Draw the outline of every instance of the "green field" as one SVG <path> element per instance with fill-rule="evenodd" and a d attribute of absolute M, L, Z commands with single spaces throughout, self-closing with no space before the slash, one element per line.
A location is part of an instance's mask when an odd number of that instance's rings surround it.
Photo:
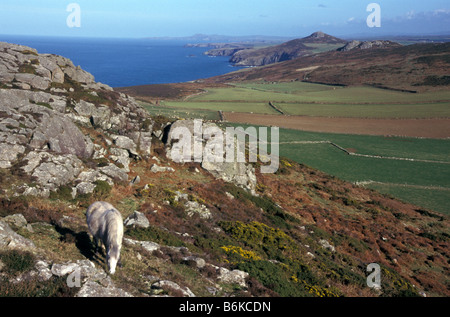
<path fill-rule="evenodd" d="M 278 114 L 275 110 L 269 106 L 269 102 L 273 103 L 287 115 L 340 117 L 379 118 L 445 118 L 450 117 L 450 91 L 445 91 L 417 94 L 387 90 L 370 87 L 337 87 L 325 85 L 297 82 L 287 83 L 244 83 L 236 84 L 227 88 L 217 88 L 209 89 L 206 93 L 194 96 L 184 101 L 166 102 L 165 106 L 184 109 L 221 110 L 227 112 L 248 112 L 262 114 Z"/>
<path fill-rule="evenodd" d="M 354 135 L 308 132 L 284 129 L 280 129 L 280 155 L 315 168 L 342 179 L 368 187 L 393 196 L 405 201 L 440 212 L 450 214 L 450 140 L 426 139 L 393 137 Z M 387 157 L 381 158 L 365 157 L 349 155 L 331 144 L 324 143 L 312 144 L 302 143 L 306 141 L 328 141 L 360 154 Z"/>
<path fill-rule="evenodd" d="M 218 111 L 204 110 L 199 109 L 179 108 L 162 106 L 158 106 L 143 102 L 138 102 L 153 116 L 163 116 L 169 118 L 198 118 L 206 120 L 220 120 L 220 115 L 219 117 Z"/>
<path fill-rule="evenodd" d="M 264 114 L 277 114 L 278 112 L 273 109 L 268 103 L 258 102 L 233 103 L 227 102 L 180 102 L 168 101 L 163 103 L 164 106 L 174 108 L 190 110 L 210 110 L 214 111 L 237 112 L 259 113 Z"/>

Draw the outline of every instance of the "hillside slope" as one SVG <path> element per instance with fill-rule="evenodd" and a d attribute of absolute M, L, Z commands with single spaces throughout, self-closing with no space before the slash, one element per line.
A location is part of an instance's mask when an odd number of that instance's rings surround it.
<path fill-rule="evenodd" d="M 240 163 L 209 164 L 205 162 L 177 164 L 170 159 L 175 127 L 183 127 L 191 131 L 195 123 L 189 120 L 169 121 L 164 117 L 152 118 L 131 98 L 95 81 L 93 77 L 62 57 L 38 54 L 33 48 L 0 43 L 0 148 L 0 296 L 284 296 L 448 296 L 449 221 L 446 216 L 422 209 L 336 179 L 311 168 L 283 159 L 276 174 L 259 174 L 259 164 Z M 126 227 L 121 266 L 113 277 L 105 273 L 104 253 L 96 253 L 89 237 L 84 214 L 88 205 L 97 200 L 108 200 L 122 212 Z M 367 265 L 375 262 L 381 266 L 382 290 L 372 290 L 366 285 Z M 204 122 L 204 129 L 213 123 Z"/>
<path fill-rule="evenodd" d="M 311 55 L 314 48 L 313 46 L 309 46 L 308 44 L 344 45 L 346 41 L 336 38 L 322 32 L 316 32 L 305 38 L 292 40 L 282 44 L 258 49 L 248 49 L 240 50 L 231 55 L 230 62 L 237 66 L 261 66 L 294 59 L 303 56 Z"/>
<path fill-rule="evenodd" d="M 332 51 L 314 55 L 297 58 L 293 60 L 257 68 L 247 69 L 212 78 L 210 82 L 221 83 L 254 80 L 277 81 L 302 81 L 335 85 L 370 85 L 402 90 L 420 91 L 444 88 L 450 84 L 448 72 L 450 61 L 450 42 L 440 44 L 417 44 L 406 46 L 389 45 L 389 47 L 365 49 L 353 49 L 345 51 Z"/>

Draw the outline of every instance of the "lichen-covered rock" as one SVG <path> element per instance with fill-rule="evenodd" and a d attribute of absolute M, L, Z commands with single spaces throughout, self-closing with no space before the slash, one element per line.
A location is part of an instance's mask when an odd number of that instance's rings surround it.
<path fill-rule="evenodd" d="M 138 245 L 140 246 L 147 251 L 151 253 L 151 252 L 159 250 L 161 247 L 160 245 L 154 242 L 148 241 L 139 241 L 127 238 L 124 238 L 124 243 L 128 244 L 129 245 Z"/>
<path fill-rule="evenodd" d="M 83 165 L 82 161 L 72 154 L 64 155 L 54 155 L 48 152 L 31 152 L 23 158 L 29 163 L 21 168 L 27 173 L 35 177 L 38 183 L 51 190 L 55 190 L 62 185 L 66 184 L 74 180 L 80 173 L 82 171 Z"/>
<path fill-rule="evenodd" d="M 246 288 L 247 284 L 246 280 L 249 275 L 249 274 L 240 270 L 231 270 L 231 271 L 225 268 L 221 267 L 217 268 L 218 272 L 218 278 L 221 282 L 229 284 L 237 284 L 241 286 Z"/>
<path fill-rule="evenodd" d="M 92 141 L 88 138 L 87 139 L 69 118 L 63 116 L 55 115 L 42 122 L 37 128 L 34 133 L 30 144 L 36 149 L 42 149 L 44 145 L 47 145 L 50 151 L 60 154 L 72 154 L 82 158 L 88 158 L 92 156 L 94 150 Z"/>
<path fill-rule="evenodd" d="M 36 247 L 34 243 L 31 240 L 27 239 L 13 231 L 9 225 L 5 221 L 0 220 L 0 248 L 19 249 L 35 249 Z"/>
<path fill-rule="evenodd" d="M 152 131 L 154 122 L 143 108 L 132 98 L 124 94 L 116 92 L 109 86 L 96 82 L 93 76 L 79 67 L 75 67 L 69 59 L 51 54 L 40 54 L 34 49 L 24 46 L 0 42 L 0 168 L 7 169 L 15 166 L 31 177 L 32 184 L 25 183 L 17 188 L 17 194 L 47 196 L 64 185 L 72 186 L 72 195 L 82 195 L 92 193 L 98 180 L 107 181 L 111 186 L 117 181 L 127 181 L 131 160 L 151 156 Z M 95 129 L 101 134 L 100 141 L 97 133 L 92 133 Z M 101 163 L 95 161 L 101 159 Z"/>
<path fill-rule="evenodd" d="M 4 143 L 0 143 L 0 168 L 10 168 L 12 165 L 17 159 L 19 154 L 23 154 L 25 152 L 25 148 L 23 145 Z"/>
<path fill-rule="evenodd" d="M 134 211 L 133 213 L 124 220 L 124 225 L 127 226 L 143 228 L 148 228 L 150 225 L 149 221 L 146 216 L 142 213 L 137 211 Z"/>
<path fill-rule="evenodd" d="M 151 167 L 150 171 L 154 173 L 167 172 L 174 172 L 175 170 L 171 167 L 166 167 L 158 166 L 157 164 L 153 164 Z"/>
<path fill-rule="evenodd" d="M 181 292 L 182 296 L 187 297 L 196 297 L 194 293 L 187 287 L 182 287 L 176 283 L 172 281 L 166 280 L 162 280 L 152 284 L 152 289 L 169 289 Z"/>
<path fill-rule="evenodd" d="M 188 216 L 192 217 L 195 214 L 199 215 L 200 218 L 205 219 L 209 219 L 213 216 L 212 215 L 210 211 L 205 205 L 201 204 L 196 201 L 187 201 L 184 206 Z"/>
<path fill-rule="evenodd" d="M 223 149 L 223 155 L 226 156 L 226 141 L 228 136 L 226 131 L 222 131 L 223 140 L 212 138 L 210 134 L 202 132 L 209 131 L 220 130 L 218 126 L 212 123 L 204 123 L 200 120 L 178 120 L 172 124 L 169 130 L 166 143 L 166 156 L 171 159 L 179 163 L 195 161 L 201 163 L 202 168 L 208 171 L 217 178 L 237 185 L 247 189 L 253 193 L 255 193 L 257 183 L 254 166 L 245 162 L 239 162 L 236 160 L 229 162 L 224 158 L 220 161 L 208 159 L 208 154 L 206 148 L 216 147 L 217 146 Z M 186 150 L 184 146 L 185 138 L 190 141 L 189 145 Z M 222 143 L 216 143 L 222 141 Z"/>
<path fill-rule="evenodd" d="M 116 287 L 110 278 L 108 278 L 110 283 L 105 286 L 95 281 L 91 280 L 85 283 L 77 294 L 76 297 L 132 297 L 131 294 L 121 289 Z"/>

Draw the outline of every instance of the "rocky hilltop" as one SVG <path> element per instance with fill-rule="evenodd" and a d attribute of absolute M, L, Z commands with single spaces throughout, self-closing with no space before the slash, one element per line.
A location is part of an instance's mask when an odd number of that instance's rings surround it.
<path fill-rule="evenodd" d="M 368 49 L 385 48 L 392 48 L 401 47 L 402 45 L 398 43 L 386 40 L 364 41 L 359 41 L 355 40 L 348 43 L 343 47 L 338 49 L 338 51 L 343 51 L 345 52 L 353 50 L 364 50 Z"/>
<path fill-rule="evenodd" d="M 0 43 L 0 128 L 0 168 L 14 168 L 30 177 L 32 184 L 21 184 L 14 191 L 20 194 L 33 194 L 47 197 L 61 186 L 71 183 L 71 191 L 73 196 L 90 193 L 94 190 L 96 182 L 103 181 L 112 185 L 114 180 L 127 181 L 130 159 L 150 155 L 153 122 L 133 99 L 113 91 L 111 87 L 94 81 L 94 77 L 79 67 L 75 67 L 70 60 L 56 55 L 41 55 L 31 48 L 4 43 Z M 102 131 L 97 140 L 92 134 L 95 131 Z"/>
<path fill-rule="evenodd" d="M 195 127 L 196 121 L 186 120 L 171 121 L 163 117 L 152 118 L 133 98 L 95 81 L 94 77 L 61 56 L 42 54 L 28 47 L 0 42 L 0 296 L 306 296 L 448 296 L 448 217 L 404 203 L 343 181 L 289 160 L 281 159 L 279 170 L 273 174 L 260 174 L 257 163 L 212 163 L 203 161 L 174 163 L 171 156 L 174 143 L 181 138 L 174 130 L 183 127 L 187 137 Z M 95 251 L 85 223 L 85 209 L 95 200 L 107 200 L 122 212 L 126 229 L 122 253 L 122 265 L 113 276 L 107 275 L 104 253 Z M 379 263 L 382 276 L 382 288 L 368 288 L 366 281 L 368 263 Z M 216 126 L 210 122 L 202 122 L 203 130 Z"/>
<path fill-rule="evenodd" d="M 292 40 L 282 44 L 258 49 L 242 49 L 234 52 L 229 61 L 236 66 L 262 66 L 279 62 L 291 60 L 296 58 L 313 54 L 315 48 L 310 44 L 345 45 L 346 41 L 337 38 L 321 32 L 316 32 L 304 38 Z"/>

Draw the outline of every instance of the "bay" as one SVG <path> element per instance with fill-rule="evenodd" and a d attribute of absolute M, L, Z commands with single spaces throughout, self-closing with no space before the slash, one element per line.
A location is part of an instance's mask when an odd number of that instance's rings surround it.
<path fill-rule="evenodd" d="M 37 36 L 0 35 L 0 41 L 28 46 L 37 49 L 39 53 L 44 53 L 60 55 L 71 59 L 75 65 L 80 67 L 94 75 L 96 81 L 104 83 L 114 87 L 122 87 L 153 84 L 185 82 L 224 74 L 240 68 L 234 67 L 229 63 L 229 57 L 210 57 L 203 54 L 209 48 L 185 47 L 186 42 L 175 40 L 137 39 L 89 38 L 35 37 Z"/>

